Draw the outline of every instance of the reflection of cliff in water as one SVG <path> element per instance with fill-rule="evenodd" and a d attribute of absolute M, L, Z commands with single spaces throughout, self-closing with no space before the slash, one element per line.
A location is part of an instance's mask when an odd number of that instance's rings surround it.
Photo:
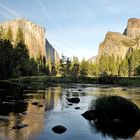
<path fill-rule="evenodd" d="M 58 87 L 56 88 L 49 88 L 45 93 L 46 106 L 45 110 L 48 111 L 53 109 L 57 107 L 58 104 L 59 106 L 60 102 L 61 88 L 62 87 Z"/>
<path fill-rule="evenodd" d="M 22 114 L 22 111 L 16 113 L 12 113 L 12 110 L 11 113 L 7 116 L 0 116 L 0 139 L 5 139 L 5 136 L 7 139 L 14 140 L 25 140 L 30 138 L 42 132 L 44 127 L 45 121 L 45 111 L 51 110 L 55 108 L 59 103 L 60 99 L 60 90 L 57 88 L 50 88 L 47 90 L 43 90 L 33 94 L 34 93 L 26 93 L 26 97 L 27 97 L 29 101 L 26 107 L 23 111 L 27 111 L 26 112 Z M 27 124 L 28 126 L 24 128 L 18 130 L 14 129 L 11 128 L 17 124 Z M 34 105 L 31 103 L 36 102 L 38 103 L 38 105 Z M 40 105 L 42 106 L 39 106 Z"/>

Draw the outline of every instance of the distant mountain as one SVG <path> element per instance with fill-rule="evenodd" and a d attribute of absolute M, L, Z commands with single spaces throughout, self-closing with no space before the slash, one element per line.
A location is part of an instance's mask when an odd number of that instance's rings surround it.
<path fill-rule="evenodd" d="M 97 57 L 98 59 L 103 55 L 105 54 L 109 56 L 114 55 L 116 59 L 117 56 L 122 59 L 126 56 L 127 52 L 129 52 L 133 50 L 139 48 L 140 50 L 140 19 L 132 18 L 130 19 L 129 19 L 127 24 L 127 28 L 125 29 L 123 34 L 116 32 L 108 32 L 105 37 L 104 41 L 100 44 L 99 48 L 98 57 Z"/>
<path fill-rule="evenodd" d="M 46 42 L 46 33 L 45 28 L 42 27 L 36 24 L 35 24 L 28 20 L 23 18 L 21 18 L 17 19 L 8 21 L 5 22 L 0 24 L 0 27 L 1 25 L 6 32 L 10 26 L 13 36 L 13 40 L 15 40 L 16 36 L 17 29 L 19 26 L 22 30 L 24 37 L 25 43 L 28 48 L 30 57 L 33 58 L 38 59 L 36 58 L 45 57 L 47 60 L 48 56 L 50 56 L 51 62 L 54 63 L 59 60 L 59 56 L 57 52 L 53 47 L 47 40 Z"/>

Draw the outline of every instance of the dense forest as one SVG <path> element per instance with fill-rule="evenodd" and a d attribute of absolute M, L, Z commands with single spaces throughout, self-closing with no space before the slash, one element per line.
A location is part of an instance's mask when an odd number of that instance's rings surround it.
<path fill-rule="evenodd" d="M 134 49 L 136 50 L 130 49 L 130 51 L 129 51 L 124 59 L 122 59 L 118 57 L 106 55 L 103 55 L 93 63 L 94 62 L 87 61 L 84 59 L 80 62 L 76 56 L 74 56 L 71 60 L 69 57 L 65 56 L 62 54 L 60 61 L 60 63 L 54 64 L 51 63 L 51 60 L 46 60 L 46 58 L 42 56 L 41 56 L 35 60 L 34 58 L 30 58 L 28 50 L 28 46 L 25 45 L 24 36 L 21 28 L 19 27 L 18 26 L 15 40 L 13 39 L 12 32 L 10 28 L 10 27 L 6 30 L 5 31 L 1 25 L 0 30 L 0 79 L 19 78 L 17 77 L 26 76 L 35 76 L 39 75 L 60 76 L 66 77 L 68 76 L 77 77 L 96 76 L 94 77 L 103 76 L 113 76 L 128 77 L 139 76 L 140 74 L 140 49 Z"/>
<path fill-rule="evenodd" d="M 122 59 L 118 57 L 114 58 L 116 57 L 113 55 L 111 56 L 107 55 L 103 55 L 93 63 L 84 59 L 80 62 L 79 63 L 78 58 L 74 57 L 72 62 L 70 59 L 65 57 L 66 56 L 62 56 L 60 63 L 60 69 L 61 75 L 68 76 L 83 76 L 81 77 L 90 76 L 96 76 L 94 77 L 103 76 L 111 76 L 126 77 L 130 77 L 139 76 L 140 74 L 140 49 L 134 49 L 136 50 L 131 49 L 131 51 L 129 51 L 124 59 Z"/>

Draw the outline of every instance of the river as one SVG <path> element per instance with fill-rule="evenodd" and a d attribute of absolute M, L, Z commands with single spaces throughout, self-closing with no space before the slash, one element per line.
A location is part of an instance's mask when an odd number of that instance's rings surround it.
<path fill-rule="evenodd" d="M 111 136 L 105 135 L 98 131 L 92 126 L 90 124 L 87 120 L 83 118 L 81 114 L 85 112 L 89 107 L 91 103 L 99 96 L 103 94 L 108 95 L 119 95 L 126 98 L 130 100 L 140 107 L 140 88 L 136 88 L 128 87 L 125 90 L 124 87 L 119 87 L 101 86 L 103 87 L 88 84 L 84 85 L 78 84 L 71 84 L 67 85 L 58 85 L 54 87 L 50 87 L 43 90 L 39 90 L 35 91 L 31 90 L 24 90 L 24 94 L 26 98 L 27 104 L 23 111 L 15 113 L 11 111 L 8 115 L 1 113 L 0 116 L 0 140 L 109 140 L 116 139 Z M 57 134 L 52 131 L 52 128 L 57 125 L 62 125 L 66 127 L 67 131 L 62 134 Z M 76 97 L 80 98 L 80 103 L 74 104 L 70 104 L 66 99 L 72 97 Z M 138 131 L 133 138 L 128 138 L 128 140 L 140 140 L 140 131 Z M 19 129 L 12 129 L 17 124 L 27 124 L 27 127 Z M 74 108 L 79 107 L 79 110 Z M 34 104 L 37 103 L 38 105 Z"/>

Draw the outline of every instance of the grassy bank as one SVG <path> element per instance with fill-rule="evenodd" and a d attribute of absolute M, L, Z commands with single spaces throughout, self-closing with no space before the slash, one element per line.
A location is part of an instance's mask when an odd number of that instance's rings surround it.
<path fill-rule="evenodd" d="M 140 86 L 140 77 L 113 77 L 109 76 L 101 77 L 76 77 L 78 78 L 70 77 L 61 77 L 45 76 L 39 76 L 35 77 L 24 77 L 16 79 L 12 79 L 6 80 L 13 83 L 21 84 L 22 85 L 26 85 L 43 86 L 41 87 L 46 86 L 51 86 L 55 84 L 65 84 L 72 83 L 89 84 L 105 84 L 103 85 L 107 84 L 121 86 Z"/>

